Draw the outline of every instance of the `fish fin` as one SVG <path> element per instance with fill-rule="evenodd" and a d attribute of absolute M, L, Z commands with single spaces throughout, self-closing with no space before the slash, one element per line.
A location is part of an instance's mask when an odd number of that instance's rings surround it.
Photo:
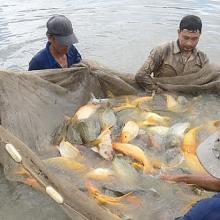
<path fill-rule="evenodd" d="M 62 118 L 63 116 L 64 120 L 68 121 L 71 120 L 71 117 L 68 116 L 64 114 L 62 114 Z"/>
<path fill-rule="evenodd" d="M 89 145 L 93 146 L 97 146 L 101 141 L 101 139 L 95 139 L 91 141 L 90 140 Z"/>
<path fill-rule="evenodd" d="M 101 130 L 104 131 L 104 130 L 112 128 L 114 125 L 113 124 L 110 124 L 106 125 L 101 125 Z"/>
<path fill-rule="evenodd" d="M 152 100 L 153 99 L 156 93 L 154 89 L 152 92 L 151 98 L 152 96 Z"/>
<path fill-rule="evenodd" d="M 97 153 L 99 153 L 99 149 L 96 147 L 92 147 L 91 150 Z"/>
<path fill-rule="evenodd" d="M 107 104 L 107 108 L 110 109 L 111 108 L 111 104 L 108 100 Z"/>
<path fill-rule="evenodd" d="M 130 102 L 128 96 L 125 97 L 126 105 L 130 105 Z"/>
<path fill-rule="evenodd" d="M 138 101 L 135 107 L 139 109 L 141 109 L 141 107 L 139 101 Z"/>
<path fill-rule="evenodd" d="M 153 116 L 149 116 L 145 121 L 142 122 L 146 125 L 159 125 L 160 124 L 157 119 L 156 121 Z"/>
<path fill-rule="evenodd" d="M 90 91 L 90 95 L 91 99 L 96 99 L 95 95 L 91 92 Z"/>
<path fill-rule="evenodd" d="M 107 91 L 107 97 L 112 98 L 114 98 L 115 97 L 113 93 L 111 91 Z"/>
<path fill-rule="evenodd" d="M 70 117 L 64 114 L 62 114 L 62 116 L 64 119 L 65 120 L 70 123 L 73 123 L 78 120 L 78 118 L 75 114 L 73 117 Z"/>

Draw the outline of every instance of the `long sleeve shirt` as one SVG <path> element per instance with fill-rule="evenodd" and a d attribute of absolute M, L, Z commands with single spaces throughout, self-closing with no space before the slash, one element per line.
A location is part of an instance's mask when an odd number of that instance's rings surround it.
<path fill-rule="evenodd" d="M 188 74 L 189 70 L 194 73 L 198 71 L 203 68 L 205 64 L 209 62 L 209 60 L 206 54 L 200 50 L 195 47 L 191 55 L 188 59 L 184 54 L 182 54 L 178 45 L 178 40 L 176 41 L 168 42 L 164 44 L 157 46 L 151 51 L 149 56 L 140 69 L 136 74 L 135 77 L 138 83 L 145 88 L 151 90 L 152 85 L 153 81 L 152 82 L 151 77 L 167 77 L 183 75 L 186 73 Z"/>

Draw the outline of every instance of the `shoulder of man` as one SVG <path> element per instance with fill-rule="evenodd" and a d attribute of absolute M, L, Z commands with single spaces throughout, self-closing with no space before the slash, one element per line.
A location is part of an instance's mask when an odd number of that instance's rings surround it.
<path fill-rule="evenodd" d="M 196 48 L 198 56 L 199 56 L 203 64 L 207 63 L 208 61 L 209 63 L 209 59 L 206 53 L 198 48 Z"/>
<path fill-rule="evenodd" d="M 171 42 L 166 42 L 158 45 L 151 50 L 151 54 L 159 54 L 163 55 L 161 54 L 166 53 L 170 51 L 173 51 L 174 47 L 175 41 L 169 41 Z"/>

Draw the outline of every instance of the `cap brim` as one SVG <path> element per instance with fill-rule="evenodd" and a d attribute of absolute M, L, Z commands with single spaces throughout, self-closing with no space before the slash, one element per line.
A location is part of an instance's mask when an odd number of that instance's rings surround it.
<path fill-rule="evenodd" d="M 60 36 L 54 35 L 55 40 L 62 46 L 68 46 L 72 44 L 78 43 L 78 39 L 76 37 L 74 33 L 70 34 L 72 35 L 64 36 Z"/>
<path fill-rule="evenodd" d="M 208 172 L 213 176 L 219 179 L 220 179 L 220 157 L 218 157 L 216 156 L 216 152 L 213 147 L 214 147 L 215 144 L 220 144 L 219 139 L 220 141 L 220 131 L 218 131 L 210 136 L 203 142 L 197 147 L 197 155 L 200 162 L 207 171 Z"/>

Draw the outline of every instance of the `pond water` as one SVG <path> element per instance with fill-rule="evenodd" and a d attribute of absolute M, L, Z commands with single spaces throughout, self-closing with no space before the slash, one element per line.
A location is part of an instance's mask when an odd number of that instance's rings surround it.
<path fill-rule="evenodd" d="M 46 22 L 53 14 L 64 14 L 72 21 L 75 32 L 79 42 L 76 46 L 83 58 L 96 60 L 111 68 L 124 72 L 135 74 L 145 60 L 151 49 L 158 44 L 168 41 L 177 39 L 177 29 L 181 18 L 187 14 L 194 14 L 200 16 L 203 22 L 203 29 L 200 41 L 198 46 L 207 53 L 211 61 L 218 64 L 220 31 L 219 32 L 220 22 L 220 4 L 218 0 L 186 0 L 179 2 L 172 0 L 162 0 L 158 1 L 150 0 L 141 0 L 137 1 L 127 0 L 81 0 L 75 1 L 65 0 L 61 1 L 53 0 L 42 1 L 20 0 L 12 0 L 8 2 L 0 0 L 0 63 L 1 69 L 7 69 L 20 72 L 28 70 L 28 63 L 35 53 L 45 46 L 46 42 Z M 64 220 L 69 218 L 51 199 L 33 190 L 26 185 L 6 180 L 3 174 L 3 169 L 1 166 L 0 171 L 0 219 L 14 220 L 51 219 L 56 220 L 60 219 Z"/>

